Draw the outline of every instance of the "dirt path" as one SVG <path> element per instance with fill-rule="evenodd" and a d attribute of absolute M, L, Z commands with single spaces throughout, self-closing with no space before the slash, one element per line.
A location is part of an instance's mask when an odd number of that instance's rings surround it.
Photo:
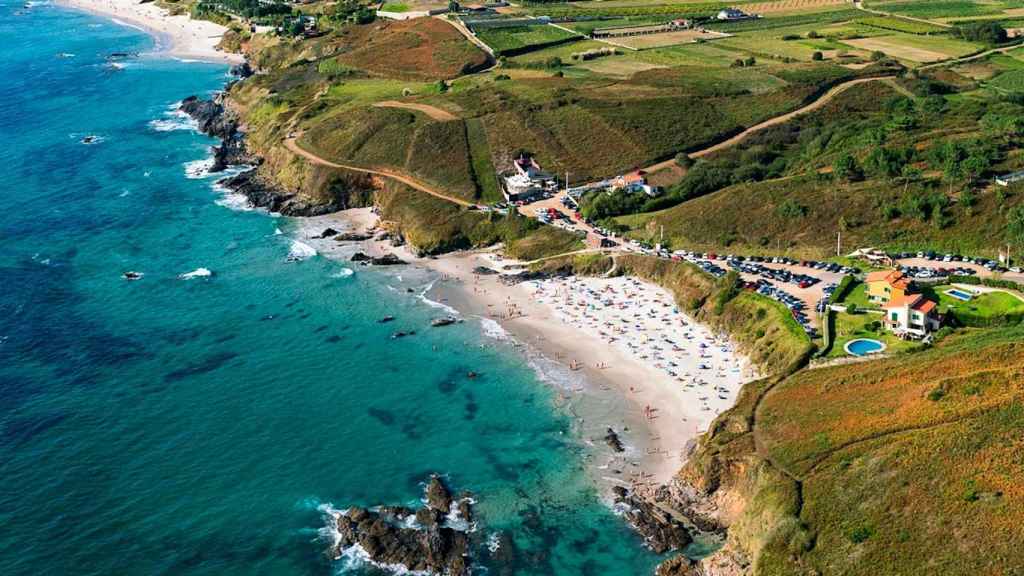
<path fill-rule="evenodd" d="M 458 117 L 447 111 L 431 105 L 418 103 L 393 101 L 381 101 L 373 104 L 374 107 L 400 108 L 422 112 L 431 118 L 440 121 L 448 121 L 457 120 Z"/>
<path fill-rule="evenodd" d="M 475 204 L 463 199 L 447 195 L 404 174 L 384 169 L 370 169 L 332 162 L 300 147 L 297 143 L 296 138 L 288 138 L 284 142 L 286 148 L 293 152 L 314 163 L 330 167 L 344 169 L 389 178 L 436 197 L 463 206 L 480 208 Z"/>
<path fill-rule="evenodd" d="M 853 86 L 868 82 L 891 79 L 895 76 L 884 76 L 880 77 L 858 78 L 837 85 L 813 102 L 803 107 L 788 113 L 771 118 L 748 128 L 736 135 L 722 142 L 689 154 L 690 158 L 700 158 L 736 145 L 755 133 L 770 127 L 779 125 L 787 122 L 798 116 L 814 111 L 824 106 L 837 96 Z M 653 172 L 671 167 L 675 162 L 674 158 L 649 166 L 643 170 Z"/>
<path fill-rule="evenodd" d="M 860 10 L 872 14 L 906 20 L 946 28 L 954 28 L 950 24 L 914 17 L 894 14 L 878 10 L 870 9 L 864 6 L 862 1 L 855 1 L 854 6 Z"/>

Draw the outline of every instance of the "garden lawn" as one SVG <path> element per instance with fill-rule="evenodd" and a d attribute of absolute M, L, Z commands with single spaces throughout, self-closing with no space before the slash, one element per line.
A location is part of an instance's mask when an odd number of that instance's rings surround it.
<path fill-rule="evenodd" d="M 1007 292 L 992 292 L 982 293 L 965 302 L 947 294 L 947 290 L 954 289 L 949 285 L 941 285 L 922 289 L 922 293 L 938 303 L 940 313 L 945 313 L 950 310 L 966 324 L 970 325 L 975 323 L 982 324 L 990 323 L 1008 315 L 1024 314 L 1024 301 Z M 960 291 L 968 291 L 961 288 Z"/>
<path fill-rule="evenodd" d="M 876 322 L 879 326 L 883 319 L 882 314 L 858 312 L 857 314 L 835 313 L 835 338 L 833 346 L 828 356 L 833 358 L 850 356 L 845 350 L 845 345 L 850 341 L 861 338 L 868 338 L 883 342 L 886 346 L 885 354 L 890 354 L 902 352 L 915 348 L 920 344 L 901 340 L 881 327 L 875 328 Z"/>

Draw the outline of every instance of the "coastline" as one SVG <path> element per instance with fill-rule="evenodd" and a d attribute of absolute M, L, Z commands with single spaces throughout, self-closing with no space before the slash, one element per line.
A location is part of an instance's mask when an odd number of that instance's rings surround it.
<path fill-rule="evenodd" d="M 732 406 L 741 386 L 757 376 L 747 357 L 733 350 L 719 355 L 737 366 L 726 378 L 728 392 L 710 392 L 705 388 L 683 385 L 681 381 L 618 345 L 612 345 L 595 330 L 571 324 L 552 299 L 539 298 L 537 290 L 554 290 L 557 281 L 529 282 L 508 286 L 498 280 L 498 275 L 478 274 L 473 270 L 481 266 L 497 270 L 514 263 L 489 250 L 462 252 L 427 258 L 416 257 L 406 246 L 394 247 L 385 239 L 343 243 L 317 237 L 328 227 L 344 232 L 372 230 L 377 220 L 370 209 L 354 209 L 317 217 L 296 219 L 295 239 L 309 244 L 327 258 L 345 262 L 357 250 L 374 257 L 392 253 L 411 266 L 432 273 L 435 278 L 424 297 L 457 311 L 462 319 L 479 318 L 487 335 L 511 341 L 536 369 L 538 363 L 560 372 L 557 403 L 568 408 L 584 441 L 603 448 L 608 427 L 613 429 L 626 447 L 623 453 L 601 448 L 592 469 L 599 485 L 628 487 L 640 493 L 668 484 L 683 465 L 692 444 L 718 414 Z M 626 283 L 646 298 L 672 300 L 671 295 L 661 287 L 627 278 L 609 279 L 588 278 L 577 280 L 584 289 L 599 285 L 609 290 Z M 709 330 L 684 315 L 679 315 L 686 330 L 704 331 L 714 342 Z M 699 352 L 693 340 L 695 364 Z"/>
<path fill-rule="evenodd" d="M 120 24 L 137 28 L 153 36 L 155 40 L 154 53 L 166 54 L 179 59 L 235 64 L 244 63 L 244 56 L 220 51 L 215 48 L 228 28 L 208 21 L 192 19 L 187 15 L 173 16 L 152 3 L 141 4 L 131 0 L 57 0 L 58 5 L 107 17 Z"/>

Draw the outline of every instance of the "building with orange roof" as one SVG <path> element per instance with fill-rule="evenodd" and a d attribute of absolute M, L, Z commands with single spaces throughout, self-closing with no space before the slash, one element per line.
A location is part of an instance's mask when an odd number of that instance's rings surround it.
<path fill-rule="evenodd" d="M 869 302 L 885 305 L 891 301 L 905 296 L 913 291 L 911 279 L 898 270 L 883 270 L 869 273 L 866 278 L 867 296 Z"/>
<path fill-rule="evenodd" d="M 920 338 L 939 329 L 941 322 L 936 303 L 921 294 L 902 294 L 891 299 L 884 307 L 884 325 L 899 336 L 904 337 Z"/>

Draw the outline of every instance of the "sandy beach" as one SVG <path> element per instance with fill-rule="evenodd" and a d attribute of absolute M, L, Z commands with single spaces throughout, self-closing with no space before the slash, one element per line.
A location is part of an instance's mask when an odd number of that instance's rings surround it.
<path fill-rule="evenodd" d="M 234 63 L 243 62 L 243 57 L 239 54 L 230 54 L 215 49 L 227 28 L 209 21 L 194 20 L 185 15 L 173 16 L 152 3 L 141 4 L 134 0 L 59 0 L 59 4 L 112 18 L 116 22 L 141 29 L 153 35 L 156 39 L 155 52 L 166 53 L 179 59 Z"/>
<path fill-rule="evenodd" d="M 582 437 L 602 448 L 607 427 L 613 427 L 627 448 L 621 453 L 598 449 L 602 461 L 595 462 L 598 477 L 610 484 L 656 486 L 669 480 L 683 464 L 688 447 L 719 413 L 732 406 L 741 385 L 758 376 L 746 357 L 738 353 L 724 336 L 716 335 L 678 310 L 668 290 L 630 277 L 602 278 L 573 277 L 528 282 L 506 287 L 495 274 L 478 274 L 478 267 L 500 270 L 518 265 L 495 251 L 462 252 L 435 258 L 417 258 L 404 247 L 394 248 L 385 241 L 368 241 L 356 244 L 316 238 L 327 226 L 340 230 L 372 230 L 377 220 L 369 209 L 360 209 L 300 221 L 299 239 L 315 247 L 323 255 L 345 261 L 357 249 L 375 257 L 389 252 L 438 276 L 426 296 L 454 309 L 467 319 L 479 317 L 489 333 L 507 334 L 526 353 L 536 353 L 558 366 L 564 377 L 559 378 L 558 399 L 576 418 Z"/>

